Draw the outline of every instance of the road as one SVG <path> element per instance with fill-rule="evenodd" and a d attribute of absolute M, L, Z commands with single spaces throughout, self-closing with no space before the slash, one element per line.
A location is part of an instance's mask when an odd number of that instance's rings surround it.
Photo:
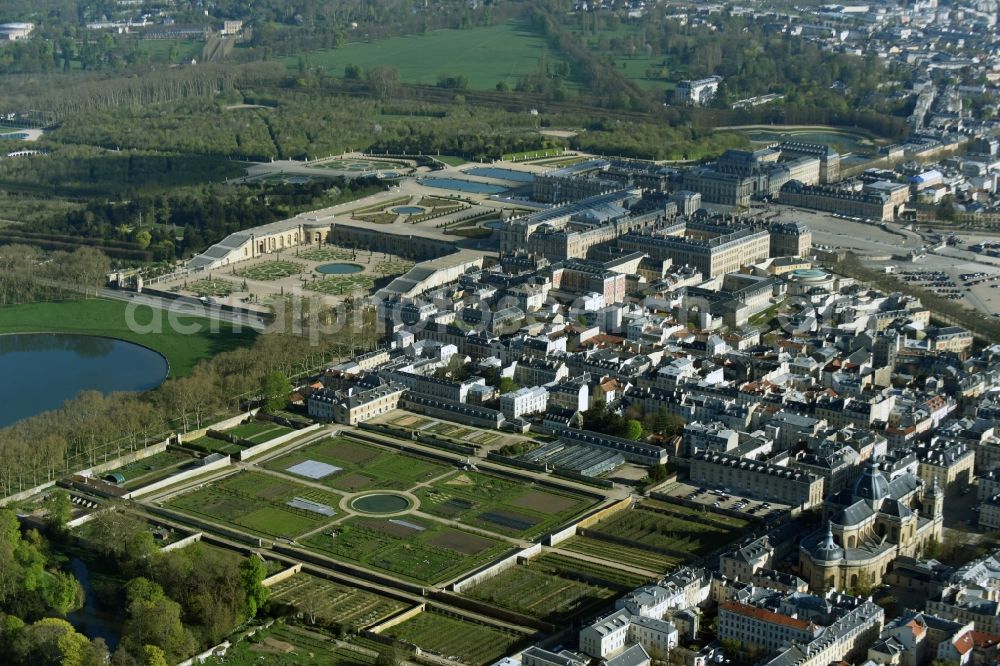
<path fill-rule="evenodd" d="M 244 327 L 263 332 L 267 328 L 268 323 L 263 316 L 240 312 L 229 311 L 210 304 L 198 303 L 188 300 L 181 301 L 149 294 L 107 288 L 99 289 L 98 295 L 104 298 L 123 301 L 140 306 L 146 306 L 166 311 L 168 313 L 176 313 L 176 316 L 197 316 L 229 324 L 238 330 Z"/>

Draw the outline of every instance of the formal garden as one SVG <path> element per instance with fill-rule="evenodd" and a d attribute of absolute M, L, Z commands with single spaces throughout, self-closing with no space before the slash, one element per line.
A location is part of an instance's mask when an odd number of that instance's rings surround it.
<path fill-rule="evenodd" d="M 188 286 L 188 290 L 200 297 L 215 297 L 222 298 L 227 297 L 239 289 L 232 281 L 213 278 L 206 278 L 192 283 Z"/>
<path fill-rule="evenodd" d="M 311 261 L 321 262 L 339 260 L 354 260 L 355 252 L 351 250 L 337 247 L 320 247 L 316 248 L 297 252 L 296 257 Z"/>
<path fill-rule="evenodd" d="M 682 558 L 699 558 L 735 540 L 748 523 L 743 520 L 705 513 L 699 515 L 689 509 L 673 505 L 640 503 L 631 509 L 619 512 L 587 528 L 584 534 L 589 537 L 611 541 Z"/>
<path fill-rule="evenodd" d="M 307 289 L 325 294 L 334 296 L 349 295 L 359 291 L 364 292 L 370 291 L 374 285 L 374 279 L 369 275 L 357 274 L 352 275 L 328 276 L 318 280 L 311 281 L 306 285 Z"/>
<path fill-rule="evenodd" d="M 272 260 L 259 263 L 236 272 L 237 275 L 244 278 L 260 281 L 273 281 L 296 275 L 302 274 L 305 270 L 304 264 L 296 262 L 281 260 Z"/>

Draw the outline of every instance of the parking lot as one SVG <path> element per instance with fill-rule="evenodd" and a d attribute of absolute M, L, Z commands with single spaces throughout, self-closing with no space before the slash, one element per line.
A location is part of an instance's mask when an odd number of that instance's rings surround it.
<path fill-rule="evenodd" d="M 754 518 L 762 518 L 788 510 L 789 506 L 784 504 L 748 498 L 724 489 L 712 489 L 683 482 L 679 482 L 664 489 L 659 489 L 658 492 L 711 508 L 717 508 L 742 513 Z"/>

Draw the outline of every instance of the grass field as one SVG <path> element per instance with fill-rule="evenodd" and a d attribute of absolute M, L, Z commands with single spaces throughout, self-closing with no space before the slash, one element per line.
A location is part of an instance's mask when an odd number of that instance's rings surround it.
<path fill-rule="evenodd" d="M 125 478 L 124 488 L 131 488 L 150 483 L 170 475 L 179 467 L 194 461 L 192 456 L 183 452 L 169 450 L 106 472 L 102 476 L 120 472 Z"/>
<path fill-rule="evenodd" d="M 292 605 L 306 616 L 312 615 L 330 622 L 347 624 L 354 628 L 367 627 L 401 611 L 407 607 L 404 603 L 390 598 L 306 574 L 299 573 L 270 587 L 270 599 Z"/>
<path fill-rule="evenodd" d="M 139 40 L 139 50 L 149 56 L 150 61 L 156 63 L 183 64 L 189 64 L 192 59 L 196 59 L 200 61 L 205 41 L 185 40 Z"/>
<path fill-rule="evenodd" d="M 353 492 L 371 489 L 403 490 L 411 488 L 417 483 L 445 474 L 449 468 L 439 464 L 345 438 L 328 438 L 299 449 L 289 454 L 267 462 L 265 466 L 269 469 L 285 472 L 288 468 L 306 460 L 313 460 L 333 465 L 343 470 L 317 481 L 335 489 Z"/>
<path fill-rule="evenodd" d="M 475 472 L 457 472 L 418 492 L 422 510 L 428 513 L 490 530 L 498 533 L 525 538 L 532 538 L 547 532 L 576 515 L 593 503 L 589 498 L 560 491 L 538 489 L 520 482 Z"/>
<path fill-rule="evenodd" d="M 461 30 L 435 30 L 422 35 L 396 37 L 370 42 L 349 43 L 337 49 L 302 53 L 307 66 L 319 66 L 336 75 L 342 75 L 346 64 L 355 64 L 366 70 L 377 65 L 390 65 L 398 69 L 402 82 L 432 85 L 437 83 L 440 75 L 465 75 L 472 89 L 493 90 L 501 80 L 514 87 L 521 76 L 536 73 L 544 52 L 551 66 L 566 60 L 553 50 L 542 35 L 526 22 L 513 21 L 497 25 Z M 289 68 L 298 67 L 299 55 L 284 60 Z"/>
<path fill-rule="evenodd" d="M 169 313 L 146 306 L 136 307 L 134 321 L 142 327 L 136 331 L 130 330 L 127 312 L 130 304 L 115 300 L 89 299 L 81 300 L 0 307 L 0 333 L 47 332 L 75 333 L 111 337 L 142 345 L 161 353 L 169 361 L 169 377 L 188 375 L 197 361 L 227 351 L 250 344 L 256 335 L 251 329 L 235 334 L 229 325 L 220 324 L 218 333 L 211 333 L 212 324 L 208 319 L 193 317 L 175 317 L 177 322 L 185 325 L 195 323 L 200 324 L 200 331 L 193 334 L 185 334 L 172 330 Z M 142 328 L 162 330 L 158 332 L 145 333 Z M 156 321 L 163 325 L 155 326 Z"/>
<path fill-rule="evenodd" d="M 459 156 L 439 155 L 434 158 L 441 162 L 450 166 L 461 166 L 467 163 L 466 159 Z"/>
<path fill-rule="evenodd" d="M 303 541 L 304 545 L 338 559 L 350 561 L 387 572 L 398 577 L 420 583 L 437 583 L 457 576 L 502 554 L 508 547 L 503 543 L 452 528 L 437 522 L 411 516 L 402 516 L 402 522 L 379 518 L 355 517 L 338 524 L 332 529 L 313 534 Z"/>
<path fill-rule="evenodd" d="M 553 566 L 551 562 L 545 563 L 534 562 L 513 567 L 477 585 L 464 594 L 468 596 L 505 608 L 557 624 L 564 623 L 595 610 L 620 594 L 622 590 L 580 580 L 573 576 L 572 571 Z"/>
<path fill-rule="evenodd" d="M 732 130 L 720 127 L 718 131 L 734 131 L 744 135 L 754 142 L 769 143 L 781 141 L 796 141 L 818 143 L 829 145 L 842 153 L 855 152 L 871 152 L 875 149 L 877 137 L 863 130 L 858 130 L 824 126 L 749 126 Z"/>
<path fill-rule="evenodd" d="M 190 441 L 184 442 L 184 446 L 208 453 L 221 453 L 225 455 L 233 455 L 244 449 L 240 445 L 231 443 L 223 440 L 207 436 L 204 436 Z"/>
<path fill-rule="evenodd" d="M 264 664 L 268 666 L 373 666 L 375 657 L 362 654 L 346 648 L 337 647 L 332 641 L 323 640 L 292 627 L 277 622 L 269 628 L 259 632 L 249 639 L 239 642 L 228 651 L 223 659 L 211 657 L 202 663 L 208 666 L 222 665 L 231 666 L 260 666 Z"/>
<path fill-rule="evenodd" d="M 446 658 L 457 658 L 470 664 L 477 665 L 491 663 L 510 651 L 511 647 L 523 639 L 521 635 L 443 615 L 431 612 L 423 612 L 411 619 L 387 630 L 386 634 L 416 645 L 423 649 L 440 655 Z"/>
<path fill-rule="evenodd" d="M 292 432 L 292 429 L 278 424 L 267 422 L 252 422 L 239 425 L 226 431 L 228 433 L 240 438 L 245 439 L 255 444 L 263 443 Z"/>
<path fill-rule="evenodd" d="M 258 534 L 290 539 L 334 520 L 336 516 L 329 516 L 304 509 L 287 506 L 287 502 L 297 497 L 316 502 L 335 508 L 339 504 L 340 496 L 331 492 L 326 492 L 257 472 L 242 472 L 206 486 L 171 499 L 169 505 L 186 512 L 203 516 L 215 521 L 232 524 Z"/>

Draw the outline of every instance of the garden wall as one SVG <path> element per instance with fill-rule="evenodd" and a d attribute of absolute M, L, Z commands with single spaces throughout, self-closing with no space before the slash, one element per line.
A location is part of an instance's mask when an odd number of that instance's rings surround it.
<path fill-rule="evenodd" d="M 161 548 L 161 552 L 167 552 L 184 548 L 188 546 L 201 541 L 204 535 L 202 532 L 197 532 L 188 536 L 173 543 L 167 545 Z"/>
<path fill-rule="evenodd" d="M 79 471 L 78 474 L 82 476 L 98 476 L 103 473 L 166 451 L 167 447 L 170 442 L 170 437 L 159 443 L 148 446 L 87 469 Z"/>
<path fill-rule="evenodd" d="M 621 511 L 631 508 L 633 504 L 633 500 L 630 496 L 614 503 L 603 509 L 599 509 L 588 515 L 580 519 L 577 523 L 577 528 L 586 528 L 601 520 L 609 517 Z"/>
<path fill-rule="evenodd" d="M 576 535 L 577 531 L 577 524 L 573 524 L 557 532 L 552 533 L 546 536 L 544 540 L 545 545 L 552 547 Z"/>
<path fill-rule="evenodd" d="M 265 587 L 269 587 L 285 580 L 293 576 L 301 571 L 303 566 L 302 563 L 299 563 L 266 578 L 260 583 Z"/>
<path fill-rule="evenodd" d="M 0 507 L 6 506 L 7 504 L 23 500 L 31 497 L 39 493 L 56 485 L 56 481 L 51 481 L 46 483 L 36 486 L 12 495 L 10 495 L 0 499 Z"/>
<path fill-rule="evenodd" d="M 124 465 L 164 452 L 170 440 L 169 438 L 163 441 L 137 450 L 76 473 L 81 476 L 95 477 L 108 470 L 115 469 Z M 0 498 L 0 507 L 29 498 L 56 485 L 57 481 L 54 480 L 5 497 Z"/>
<path fill-rule="evenodd" d="M 146 511 L 183 524 L 190 524 L 208 532 L 203 538 L 207 541 L 212 541 L 211 532 L 215 532 L 225 538 L 248 544 L 259 549 L 262 545 L 262 540 L 235 530 L 230 529 L 222 525 L 214 524 L 186 514 L 180 514 L 168 509 L 152 504 L 143 507 Z M 217 540 L 217 544 L 230 548 L 234 548 L 230 544 Z"/>
<path fill-rule="evenodd" d="M 179 435 L 181 442 L 190 441 L 205 436 L 209 430 L 214 430 L 221 431 L 238 425 L 248 418 L 253 416 L 257 413 L 258 409 L 256 408 L 251 410 L 216 423 L 208 425 L 202 428 Z"/>
<path fill-rule="evenodd" d="M 502 559 L 451 584 L 449 588 L 456 593 L 460 593 L 464 590 L 487 580 L 517 565 L 521 559 L 530 559 L 537 556 L 541 553 L 542 544 L 534 544 L 533 546 L 520 550 Z"/>
<path fill-rule="evenodd" d="M 275 448 L 295 439 L 305 434 L 319 430 L 324 426 L 320 424 L 314 423 L 308 427 L 290 432 L 263 443 L 244 449 L 238 452 L 237 456 L 240 461 L 243 461 L 260 454 Z"/>
<path fill-rule="evenodd" d="M 233 462 L 228 456 L 211 463 L 167 477 L 158 481 L 123 495 L 123 499 L 132 499 L 176 484 L 195 477 L 230 466 Z"/>
<path fill-rule="evenodd" d="M 220 644 L 213 647 L 178 664 L 177 666 L 192 666 L 203 663 L 211 657 L 224 655 L 232 645 L 229 641 L 225 641 Z"/>
<path fill-rule="evenodd" d="M 506 456 L 490 451 L 486 456 L 488 460 L 502 464 L 538 472 L 548 472 L 549 468 L 545 465 L 522 460 Z"/>
<path fill-rule="evenodd" d="M 426 608 L 426 604 L 419 604 L 394 616 L 389 618 L 382 622 L 369 628 L 368 631 L 379 635 L 383 630 L 388 629 L 414 617 L 423 612 Z"/>

